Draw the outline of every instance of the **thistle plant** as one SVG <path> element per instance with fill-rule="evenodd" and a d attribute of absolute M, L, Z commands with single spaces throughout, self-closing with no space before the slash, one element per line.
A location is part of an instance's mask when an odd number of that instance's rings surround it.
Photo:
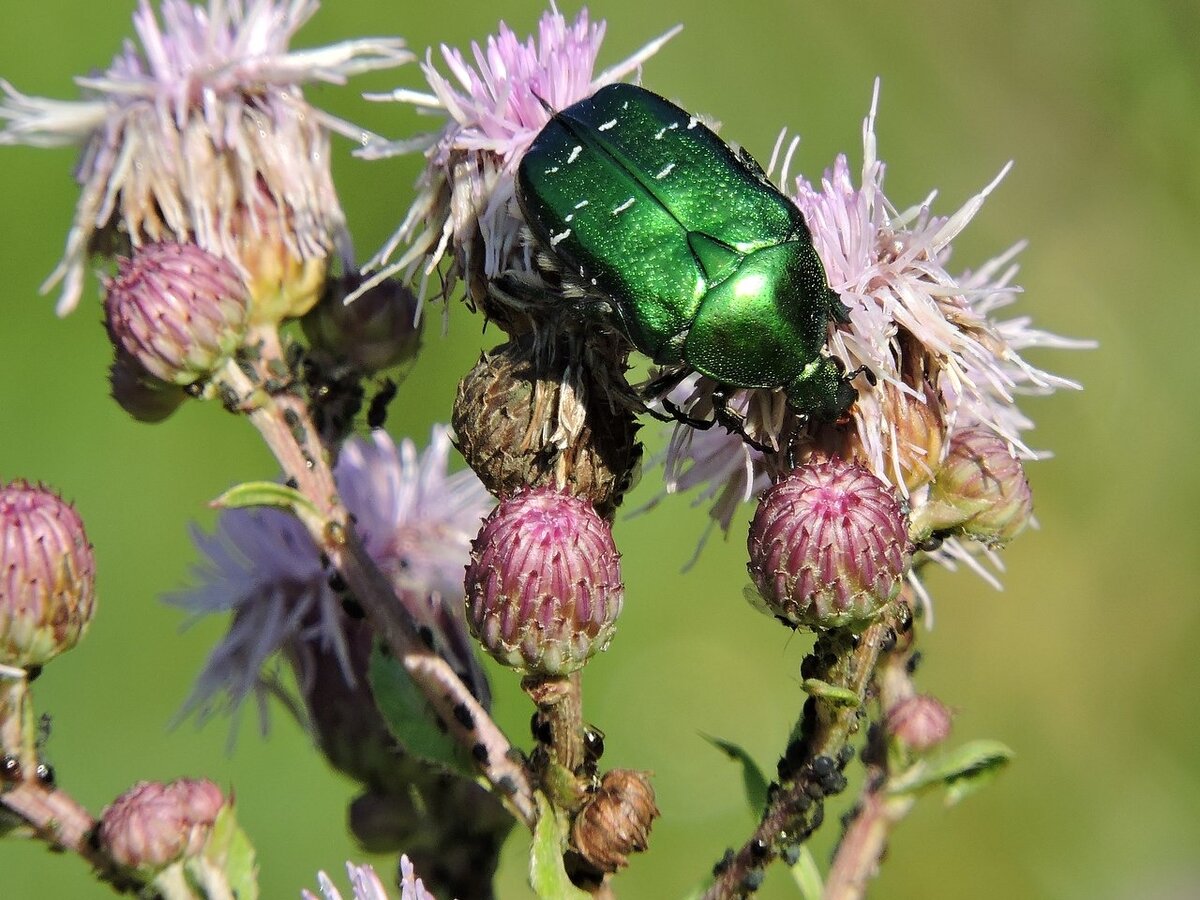
<path fill-rule="evenodd" d="M 615 896 L 622 870 L 651 848 L 659 808 L 650 771 L 607 766 L 603 727 L 584 712 L 588 662 L 602 652 L 621 660 L 621 609 L 650 601 L 625 588 L 613 526 L 642 467 L 641 427 L 659 421 L 666 446 L 641 475 L 661 497 L 696 490 L 721 530 L 746 516 L 750 603 L 814 642 L 800 669 L 805 696 L 771 779 L 730 739 L 715 743 L 743 764 L 758 825 L 696 874 L 706 898 L 750 896 L 776 861 L 792 866 L 807 896 L 862 897 L 893 830 L 921 795 L 940 785 L 958 800 L 1008 763 L 1008 748 L 982 739 L 949 749 L 950 706 L 915 687 L 916 648 L 934 605 L 921 577 L 931 565 L 986 567 L 1033 520 L 1020 396 L 1078 386 L 1026 362 L 1027 348 L 1082 346 L 997 314 L 1015 299 L 1016 246 L 970 273 L 950 270 L 949 250 L 1000 178 L 949 217 L 888 202 L 876 148 L 878 85 L 863 127 L 863 164 L 857 183 L 842 155 L 818 182 L 788 176 L 795 143 L 782 136 L 767 167 L 722 142 L 704 118 L 656 96 L 641 70 L 679 28 L 597 72 L 604 24 L 549 9 L 527 39 L 507 25 L 468 53 L 443 46 L 382 100 L 410 105 L 440 120 L 429 134 L 378 137 L 309 105 L 301 88 L 414 61 L 400 38 L 363 38 L 303 52 L 288 45 L 317 2 L 139 0 L 131 41 L 101 74 L 79 79 L 83 100 L 46 101 L 3 84 L 1 143 L 80 146 L 80 200 L 49 289 L 61 283 L 60 314 L 80 304 L 89 257 L 101 264 L 112 398 L 138 422 L 162 423 L 186 402 L 214 402 L 255 428 L 279 464 L 278 480 L 237 483 L 213 502 L 222 513 L 211 534 L 198 529 L 192 585 L 165 599 L 192 615 L 226 614 L 229 623 L 181 710 L 204 721 L 254 702 L 264 731 L 273 705 L 296 717 L 330 765 L 357 784 L 347 821 L 363 850 L 397 857 L 390 875 L 347 864 L 354 898 L 490 897 L 501 845 L 513 830 L 529 834 L 531 884 L 540 897 Z M 50 490 L 17 480 L 0 489 L 0 824 L 80 855 L 117 891 L 168 898 L 257 897 L 254 849 L 235 821 L 233 795 L 200 778 L 133 785 L 96 819 L 48 776 L 36 741 L 31 683 L 42 666 L 81 640 L 95 609 L 94 560 L 78 514 Z M 424 450 L 383 430 L 389 402 L 415 388 L 401 374 L 425 344 L 426 304 L 459 302 L 501 335 L 464 377 Z M 373 260 L 357 263 L 329 164 L 335 136 L 351 138 L 365 159 L 420 152 L 425 160 L 408 210 Z M 805 842 L 830 816 L 857 757 L 867 772 L 824 882 Z M 496 722 L 484 654 L 500 664 L 492 677 L 515 677 L 531 703 L 531 735 L 507 735 Z M 316 881 L 326 900 L 345 896 L 323 872 Z"/>

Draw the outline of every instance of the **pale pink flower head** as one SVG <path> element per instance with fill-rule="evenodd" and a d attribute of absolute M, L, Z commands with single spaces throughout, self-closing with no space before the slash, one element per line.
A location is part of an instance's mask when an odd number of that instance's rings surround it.
<path fill-rule="evenodd" d="M 388 892 L 372 866 L 368 864 L 356 866 L 347 861 L 346 868 L 353 893 L 346 896 L 345 900 L 389 900 Z M 413 866 L 407 855 L 401 855 L 399 876 L 400 900 L 437 900 L 426 888 L 422 880 L 415 875 Z M 302 900 L 343 900 L 343 895 L 323 871 L 317 874 L 321 892 L 320 898 L 306 890 L 302 891 Z"/>
<path fill-rule="evenodd" d="M 197 586 L 167 599 L 197 615 L 231 611 L 229 631 L 213 651 L 184 709 L 207 717 L 223 705 L 233 712 L 247 696 L 256 696 L 263 716 L 267 697 L 279 687 L 269 667 L 285 649 L 298 666 L 297 677 L 303 691 L 314 653 L 334 654 L 350 684 L 354 681 L 346 618 L 337 579 L 297 519 L 277 509 L 225 511 L 212 535 L 195 534 L 204 558 L 196 568 Z M 493 501 L 472 471 L 446 472 L 451 446 L 446 427 L 437 426 L 423 454 L 407 439 L 397 446 L 386 433 L 377 429 L 370 438 L 352 438 L 343 448 L 334 472 L 338 488 L 372 557 L 387 576 L 414 621 L 484 703 L 489 699 L 486 679 L 473 654 L 464 616 L 463 573 L 470 554 L 471 541 Z"/>
<path fill-rule="evenodd" d="M 858 185 L 843 154 L 817 185 L 796 178 L 793 199 L 803 212 L 831 286 L 848 310 L 848 323 L 831 323 L 827 350 L 851 372 L 862 367 L 874 376 L 874 386 L 861 374 L 854 382 L 859 394 L 846 422 L 798 421 L 787 413 L 780 390 L 735 390 L 726 403 L 731 412 L 746 417 L 745 429 L 760 447 L 748 450 L 742 436 L 715 428 L 700 439 L 674 436 L 665 459 L 667 473 L 706 473 L 725 482 L 705 484 L 703 490 L 722 505 L 713 517 L 728 523 L 730 496 L 744 493 L 750 473 L 766 471 L 778 478 L 798 462 L 839 457 L 853 460 L 896 489 L 913 511 L 926 501 L 931 484 L 956 434 L 966 428 L 982 428 L 1006 442 L 1020 459 L 1038 459 L 1021 436 L 1033 424 L 1017 406 L 1017 398 L 1080 386 L 1031 365 L 1020 354 L 1029 347 L 1080 348 L 1091 344 L 1064 339 L 1032 328 L 1027 317 L 1000 319 L 994 314 L 1017 299 L 1015 254 L 1024 246 L 1020 243 L 973 271 L 953 273 L 948 264 L 953 243 L 1009 168 L 950 217 L 935 216 L 930 208 L 934 193 L 917 206 L 899 212 L 882 191 L 884 168 L 876 154 L 877 91 L 863 129 L 864 160 Z M 697 377 L 670 395 L 677 405 L 698 416 L 711 414 L 715 384 Z M 975 557 L 982 548 L 956 535 L 921 556 L 952 564 L 957 560 L 981 570 Z M 677 474 L 668 480 L 669 486 L 684 486 Z M 924 599 L 919 581 L 910 573 L 910 580 Z M 794 140 L 783 163 L 785 178 Z"/>
<path fill-rule="evenodd" d="M 371 135 L 307 104 L 300 87 L 309 82 L 344 83 L 351 75 L 412 60 L 400 39 L 370 37 L 297 52 L 288 48 L 293 35 L 317 12 L 318 0 L 211 0 L 200 6 L 181 0 L 162 0 L 157 18 L 148 0 L 140 0 L 132 19 L 139 41 L 128 41 L 105 72 L 77 79 L 85 98 L 75 102 L 27 96 L 1 81 L 0 118 L 7 120 L 0 143 L 83 147 L 76 175 L 82 189 L 62 260 L 42 288 L 47 291 L 61 283 L 58 313 L 69 313 L 79 302 L 89 253 L 112 244 L 136 246 L 164 240 L 195 243 L 242 266 L 249 282 L 263 268 L 264 245 L 278 247 L 298 269 L 323 267 L 336 250 L 349 251 L 345 219 L 330 177 L 329 133 L 336 132 L 363 144 Z"/>
<path fill-rule="evenodd" d="M 435 67 L 431 49 L 422 65 L 431 93 L 401 89 L 371 99 L 400 101 L 446 118 L 440 131 L 407 140 L 369 144 L 360 154 L 371 159 L 422 150 L 428 162 L 418 184 L 418 195 L 401 225 L 370 265 L 386 265 L 385 274 L 422 268 L 422 287 L 449 250 L 455 263 L 442 290 L 447 295 L 457 277 L 465 277 L 475 300 L 484 282 L 511 268 L 532 268 L 520 238 L 522 218 L 515 199 L 515 177 L 519 161 L 552 114 L 633 73 L 680 29 L 676 26 L 623 61 L 596 74 L 595 63 L 605 30 L 604 21 L 592 23 L 585 8 L 571 23 L 554 6 L 540 18 L 537 35 L 522 40 L 503 21 L 483 46 L 472 42 L 470 57 L 443 44 L 440 53 L 452 76 L 443 76 Z M 408 248 L 395 262 L 387 264 L 402 244 Z"/>

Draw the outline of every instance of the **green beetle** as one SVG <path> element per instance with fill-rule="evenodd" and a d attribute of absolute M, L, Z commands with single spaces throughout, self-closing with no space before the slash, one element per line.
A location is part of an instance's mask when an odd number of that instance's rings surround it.
<path fill-rule="evenodd" d="M 830 320 L 845 321 L 847 311 L 829 285 L 800 210 L 771 184 L 761 167 L 744 151 L 735 152 L 693 115 L 646 89 L 618 82 L 552 115 L 519 165 L 517 200 L 537 242 L 585 292 L 606 297 L 631 343 L 659 365 L 683 364 L 731 388 L 782 388 L 795 411 L 824 421 L 843 417 L 857 396 L 839 360 L 823 355 Z"/>

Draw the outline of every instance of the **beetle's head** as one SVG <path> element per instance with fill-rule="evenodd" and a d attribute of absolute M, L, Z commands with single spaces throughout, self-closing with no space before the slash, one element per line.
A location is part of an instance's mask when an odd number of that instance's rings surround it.
<path fill-rule="evenodd" d="M 785 391 L 789 404 L 799 413 L 821 422 L 834 422 L 846 416 L 856 400 L 858 395 L 851 378 L 846 375 L 844 366 L 838 358 L 819 357 L 790 384 L 786 386 Z"/>

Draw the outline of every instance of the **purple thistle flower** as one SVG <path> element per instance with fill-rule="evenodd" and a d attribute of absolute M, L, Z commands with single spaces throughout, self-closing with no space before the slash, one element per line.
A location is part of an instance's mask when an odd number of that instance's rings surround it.
<path fill-rule="evenodd" d="M 639 70 L 641 65 L 681 29 L 678 25 L 616 65 L 594 75 L 595 62 L 605 31 L 605 22 L 591 23 L 585 8 L 571 24 L 554 6 L 539 21 L 538 34 L 523 41 L 503 21 L 482 47 L 472 42 L 470 62 L 459 50 L 442 45 L 441 54 L 453 77 L 443 76 L 434 66 L 431 49 L 422 67 L 432 93 L 401 89 L 368 99 L 399 101 L 447 118 L 442 130 L 412 139 L 369 144 L 359 155 L 377 158 L 423 150 L 428 164 L 419 182 L 419 192 L 405 219 L 369 266 L 386 265 L 401 244 L 409 246 L 405 253 L 382 271 L 381 277 L 423 265 L 422 297 L 427 280 L 450 249 L 457 266 L 443 294 L 448 294 L 455 276 L 479 272 L 487 280 L 512 267 L 532 268 L 519 239 L 522 220 L 515 199 L 515 174 L 521 157 L 556 109 L 562 109 Z M 483 259 L 474 258 L 473 245 L 482 240 Z"/>
<path fill-rule="evenodd" d="M 347 861 L 346 867 L 353 893 L 346 900 L 388 900 L 387 890 L 372 867 L 367 864 L 356 866 Z M 400 861 L 400 900 L 435 900 L 434 896 L 426 890 L 421 879 L 416 877 L 412 864 L 407 855 L 402 855 Z M 323 900 L 343 900 L 343 895 L 323 871 L 317 874 Z M 303 900 L 321 900 L 317 896 L 304 889 L 302 893 Z"/>
<path fill-rule="evenodd" d="M 899 491 L 914 509 L 926 500 L 934 471 L 945 457 L 954 434 L 968 427 L 980 427 L 1001 438 L 1022 459 L 1040 458 L 1021 438 L 1032 423 L 1015 404 L 1019 396 L 1048 394 L 1059 388 L 1079 388 L 1078 384 L 1035 368 L 1019 354 L 1030 347 L 1085 349 L 1092 343 L 1061 338 L 1032 328 L 1027 317 L 999 320 L 994 314 L 1017 298 L 1014 257 L 1024 244 L 1018 244 L 973 272 L 953 275 L 947 267 L 952 244 L 1008 169 L 949 218 L 932 215 L 929 202 L 899 213 L 881 189 L 885 165 L 876 156 L 875 120 L 878 86 L 863 128 L 864 158 L 860 185 L 855 185 L 846 156 L 839 156 L 818 186 L 797 178 L 794 200 L 804 213 L 831 286 L 849 309 L 849 324 L 831 327 L 829 350 L 851 371 L 863 365 L 877 377 L 878 386 L 867 389 L 863 378 L 849 429 L 810 423 L 793 450 L 801 457 L 853 459 Z M 765 455 L 747 448 L 741 436 L 713 429 L 704 435 L 679 435 L 693 429 L 680 425 L 663 460 L 670 492 L 685 486 L 678 473 L 689 473 L 687 487 L 701 483 L 704 495 L 718 498 L 711 517 L 728 527 L 733 497 L 745 494 L 748 474 L 766 471 Z M 733 393 L 729 408 L 746 416 L 749 432 L 763 444 L 781 444 L 781 392 L 743 389 Z M 698 376 L 675 390 L 670 399 L 693 415 L 711 412 L 714 383 Z M 952 567 L 957 560 L 986 573 L 975 559 L 982 547 L 951 537 L 929 557 Z M 927 603 L 921 584 L 910 571 L 909 580 Z M 795 140 L 783 159 L 784 180 Z M 752 491 L 761 491 L 764 479 L 756 477 Z"/>
<path fill-rule="evenodd" d="M 83 148 L 76 176 L 83 189 L 62 260 L 43 286 L 45 292 L 62 283 L 58 312 L 64 315 L 78 306 L 88 255 L 100 233 L 120 227 L 134 247 L 161 239 L 192 243 L 244 265 L 260 247 L 246 247 L 247 239 L 274 238 L 297 261 L 323 264 L 336 249 L 349 253 L 344 217 L 330 177 L 329 133 L 334 131 L 360 143 L 372 137 L 363 130 L 308 105 L 299 86 L 312 82 L 344 83 L 350 75 L 398 65 L 413 59 L 398 38 L 367 38 L 301 51 L 289 51 L 290 39 L 318 10 L 318 0 L 211 0 L 201 7 L 182 0 L 161 1 L 161 24 L 147 0 L 141 0 L 132 20 L 141 46 L 129 40 L 104 73 L 76 79 L 86 99 L 62 101 L 27 96 L 1 80 L 0 118 L 9 120 L 0 142 L 45 147 L 77 145 Z"/>
<path fill-rule="evenodd" d="M 227 695 L 226 707 L 232 713 L 248 695 L 256 696 L 265 728 L 265 700 L 276 684 L 262 669 L 285 648 L 296 662 L 298 680 L 304 689 L 314 652 L 334 653 L 349 683 L 354 681 L 341 595 L 335 591 L 315 545 L 295 517 L 273 509 L 225 511 L 212 535 L 196 532 L 195 539 L 205 558 L 195 569 L 199 585 L 167 600 L 198 615 L 232 610 L 229 631 L 210 656 L 184 709 L 207 717 L 215 711 L 218 694 Z M 367 550 L 390 580 L 418 627 L 429 627 L 437 647 L 486 705 L 488 697 L 486 680 L 473 655 L 463 614 L 463 575 L 472 539 L 493 501 L 470 470 L 447 475 L 450 444 L 447 428 L 438 425 L 422 455 L 407 439 L 398 448 L 384 431 L 374 431 L 370 439 L 354 438 L 345 444 L 334 472 L 340 493 L 357 523 Z"/>

